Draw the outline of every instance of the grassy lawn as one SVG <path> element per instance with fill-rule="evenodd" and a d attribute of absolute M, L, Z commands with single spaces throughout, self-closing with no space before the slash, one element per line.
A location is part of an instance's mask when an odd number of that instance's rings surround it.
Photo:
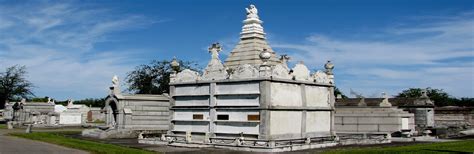
<path fill-rule="evenodd" d="M 0 124 L 0 129 L 7 129 L 7 125 L 5 124 Z"/>
<path fill-rule="evenodd" d="M 379 147 L 381 146 L 373 147 L 347 148 L 336 149 L 323 152 L 324 153 L 332 154 L 336 153 L 362 153 L 367 154 L 374 153 L 474 153 L 474 140 L 463 140 L 465 141 L 460 141 L 437 143 L 430 143 L 418 144 L 403 146 Z M 102 143 L 93 141 L 83 140 L 72 138 L 64 135 L 71 134 L 76 134 L 79 132 L 35 132 L 30 134 L 18 133 L 11 134 L 15 136 L 35 140 L 61 145 L 67 147 L 84 150 L 93 153 L 153 153 L 153 152 L 144 150 L 125 147 L 117 145 Z"/>
<path fill-rule="evenodd" d="M 372 147 L 356 148 L 336 150 L 332 150 L 323 153 L 333 154 L 342 153 L 362 153 L 366 154 L 371 153 L 474 153 L 474 140 L 466 140 L 464 141 L 458 141 L 438 143 L 418 144 L 405 146 L 391 147 Z"/>
<path fill-rule="evenodd" d="M 110 144 L 102 143 L 91 141 L 83 140 L 67 137 L 66 138 L 65 134 L 70 134 L 72 133 L 77 134 L 79 132 L 34 132 L 30 134 L 18 133 L 14 133 L 10 135 L 19 137 L 46 142 L 76 149 L 87 151 L 93 153 L 130 153 L 145 154 L 152 153 L 154 152 L 144 150 L 131 148 Z"/>

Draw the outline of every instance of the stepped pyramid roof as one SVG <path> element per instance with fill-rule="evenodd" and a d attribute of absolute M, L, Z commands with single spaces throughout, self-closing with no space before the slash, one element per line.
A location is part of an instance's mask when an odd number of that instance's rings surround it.
<path fill-rule="evenodd" d="M 266 41 L 265 33 L 264 33 L 262 25 L 263 21 L 259 20 L 258 11 L 254 5 L 250 5 L 250 7 L 246 8 L 247 14 L 247 18 L 243 21 L 244 25 L 242 29 L 240 40 L 239 42 L 231 52 L 224 64 L 227 68 L 234 69 L 239 65 L 248 64 L 257 67 L 264 63 L 259 56 L 264 49 L 270 52 L 271 56 L 267 63 L 269 65 L 275 65 L 281 63 L 277 55 Z"/>

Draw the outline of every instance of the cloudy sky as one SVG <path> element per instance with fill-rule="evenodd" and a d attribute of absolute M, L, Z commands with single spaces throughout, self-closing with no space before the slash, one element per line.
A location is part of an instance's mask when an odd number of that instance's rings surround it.
<path fill-rule="evenodd" d="M 137 65 L 147 63 L 154 59 L 158 60 L 169 59 L 175 56 L 181 59 L 197 62 L 204 66 L 210 58 L 206 49 L 212 42 L 219 42 L 225 46 L 220 59 L 224 59 L 238 41 L 243 19 L 245 18 L 245 7 L 252 3 L 256 4 L 271 46 L 280 54 L 289 54 L 294 62 L 303 61 L 312 69 L 321 69 L 326 60 L 332 60 L 335 65 L 336 80 L 337 86 L 347 94 L 351 88 L 369 97 L 378 97 L 382 91 L 394 95 L 401 90 L 411 87 L 430 87 L 443 89 L 456 97 L 474 97 L 474 1 L 420 1 L 408 0 L 386 1 L 268 1 L 183 1 L 10 1 L 0 0 L 0 70 L 4 71 L 6 67 L 18 64 L 26 66 L 29 72 L 28 77 L 35 85 L 34 92 L 38 97 L 49 96 L 59 99 L 67 99 L 98 98 L 106 96 L 113 75 L 118 75 L 121 79 Z"/>

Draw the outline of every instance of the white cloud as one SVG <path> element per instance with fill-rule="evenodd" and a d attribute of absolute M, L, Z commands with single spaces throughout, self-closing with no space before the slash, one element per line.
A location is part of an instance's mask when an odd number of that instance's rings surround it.
<path fill-rule="evenodd" d="M 349 88 L 357 89 L 367 95 L 386 91 L 394 95 L 404 89 L 411 87 L 426 87 L 441 88 L 458 97 L 474 97 L 474 67 L 473 63 L 474 53 L 474 13 L 466 13 L 455 17 L 441 18 L 435 22 L 426 22 L 421 25 L 409 25 L 412 27 L 392 27 L 387 29 L 386 33 L 381 34 L 383 39 L 375 40 L 368 34 L 367 39 L 349 40 L 321 35 L 310 35 L 303 44 L 274 42 L 272 47 L 295 50 L 289 53 L 296 61 L 303 59 L 307 65 L 320 67 L 328 60 L 333 60 L 336 66 L 336 81 L 339 87 L 348 94 Z"/>
<path fill-rule="evenodd" d="M 139 15 L 117 14 L 112 10 L 90 6 L 82 5 L 78 3 L 62 3 L 36 2 L 32 4 L 8 5 L 0 5 L 0 69 L 17 64 L 26 65 L 29 73 L 29 78 L 36 86 L 35 91 L 38 96 L 49 96 L 61 99 L 71 98 L 80 99 L 87 97 L 105 97 L 112 76 L 116 74 L 123 78 L 126 72 L 131 70 L 138 58 L 130 53 L 142 52 L 137 50 L 119 51 L 104 51 L 93 48 L 97 42 L 111 41 L 107 36 L 114 32 L 139 28 L 155 23 L 149 19 Z"/>

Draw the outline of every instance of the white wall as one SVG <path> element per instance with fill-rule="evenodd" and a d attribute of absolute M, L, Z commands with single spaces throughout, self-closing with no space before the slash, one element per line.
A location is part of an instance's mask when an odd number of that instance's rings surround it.
<path fill-rule="evenodd" d="M 300 86 L 296 84 L 276 83 L 271 83 L 271 100 L 272 106 L 302 106 L 302 99 L 301 88 Z"/>
<path fill-rule="evenodd" d="M 329 107 L 329 94 L 330 96 L 329 88 L 327 87 L 306 86 L 305 86 L 307 105 L 307 106 L 316 107 Z"/>
<path fill-rule="evenodd" d="M 246 94 L 255 93 L 259 93 L 259 83 L 253 83 L 249 82 L 251 83 L 237 83 L 239 84 L 225 83 L 217 84 L 216 87 L 216 93 L 219 94 Z"/>
<path fill-rule="evenodd" d="M 270 111 L 270 135 L 292 134 L 296 134 L 301 133 L 301 124 L 302 112 L 298 111 Z"/>
<path fill-rule="evenodd" d="M 331 119 L 330 112 L 321 112 L 323 111 L 309 112 L 309 110 L 306 114 L 306 132 L 329 132 L 330 130 L 331 123 L 330 120 Z"/>

